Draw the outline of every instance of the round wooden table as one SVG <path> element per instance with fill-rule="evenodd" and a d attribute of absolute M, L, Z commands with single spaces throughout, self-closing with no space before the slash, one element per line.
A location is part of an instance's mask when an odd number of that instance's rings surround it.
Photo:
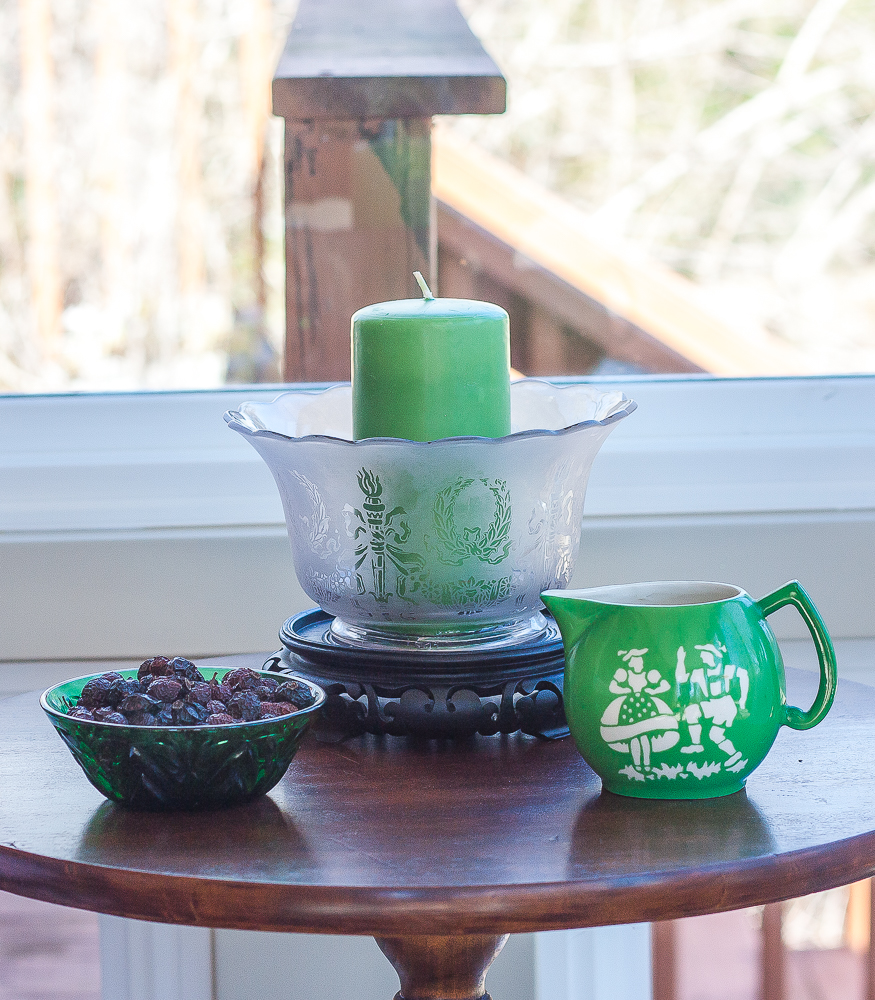
<path fill-rule="evenodd" d="M 510 933 L 667 919 L 737 908 L 797 896 L 860 879 L 875 873 L 875 689 L 842 682 L 834 709 L 822 725 L 806 734 L 783 729 L 771 754 L 749 781 L 746 793 L 700 802 L 653 802 L 601 795 L 599 781 L 579 757 L 571 741 L 543 742 L 523 736 L 413 745 L 394 738 L 363 738 L 331 746 L 308 739 L 283 781 L 268 796 L 247 806 L 205 814 L 136 813 L 111 805 L 90 786 L 40 710 L 35 693 L 0 702 L 0 888 L 46 901 L 139 919 L 210 927 L 373 935 L 398 972 L 405 1000 L 474 1000 L 483 996 L 486 970 Z M 793 672 L 791 693 L 797 705 L 813 698 L 815 676 Z"/>

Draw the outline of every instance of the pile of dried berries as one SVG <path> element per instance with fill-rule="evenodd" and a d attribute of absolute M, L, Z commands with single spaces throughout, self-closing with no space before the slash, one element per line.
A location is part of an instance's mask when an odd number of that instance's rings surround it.
<path fill-rule="evenodd" d="M 263 676 L 248 668 L 235 668 L 218 681 L 216 673 L 209 682 L 193 663 L 181 657 L 170 659 L 159 655 L 144 661 L 138 671 L 137 679 L 127 679 L 117 672 L 109 672 L 89 680 L 83 688 L 76 705 L 67 713 L 74 718 L 131 725 L 181 725 L 186 726 L 230 724 L 287 715 L 312 705 L 315 699 L 309 687 L 300 681 L 292 679 L 281 681 Z"/>

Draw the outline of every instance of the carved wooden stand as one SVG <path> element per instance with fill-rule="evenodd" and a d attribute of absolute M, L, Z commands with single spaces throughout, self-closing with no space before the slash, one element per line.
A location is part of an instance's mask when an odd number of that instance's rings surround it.
<path fill-rule="evenodd" d="M 515 646 L 449 652 L 438 650 L 360 649 L 339 646 L 327 636 L 332 617 L 317 607 L 288 619 L 279 634 L 284 648 L 264 662 L 264 669 L 303 675 L 323 688 L 329 696 L 317 732 L 319 739 L 333 741 L 364 733 L 431 738 L 468 738 L 472 736 L 520 732 L 549 739 L 562 738 L 568 734 L 563 701 L 564 654 L 559 630 L 550 618 L 545 634 Z"/>
<path fill-rule="evenodd" d="M 485 988 L 485 979 L 490 966 L 507 941 L 509 935 L 469 935 L 443 936 L 430 935 L 393 938 L 374 938 L 399 975 L 401 988 L 394 1000 L 483 1000 L 490 997 Z"/>

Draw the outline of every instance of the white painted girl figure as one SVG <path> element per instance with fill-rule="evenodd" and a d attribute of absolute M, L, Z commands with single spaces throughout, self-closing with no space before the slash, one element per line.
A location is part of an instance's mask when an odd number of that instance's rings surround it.
<path fill-rule="evenodd" d="M 649 649 L 618 650 L 619 655 L 629 667 L 618 667 L 609 686 L 611 693 L 618 695 L 607 707 L 601 719 L 601 736 L 614 750 L 631 754 L 635 771 L 643 777 L 651 768 L 651 752 L 658 752 L 674 746 L 679 741 L 678 722 L 675 714 L 664 701 L 656 696 L 669 690 L 669 684 L 655 668 L 645 672 L 643 658 Z"/>

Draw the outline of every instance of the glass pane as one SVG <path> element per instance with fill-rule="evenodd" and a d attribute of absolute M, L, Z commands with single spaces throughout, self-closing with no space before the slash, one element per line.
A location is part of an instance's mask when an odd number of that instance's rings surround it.
<path fill-rule="evenodd" d="M 875 25 L 871 3 L 785 0 L 735 4 L 710 0 L 544 0 L 459 0 L 471 24 L 508 79 L 509 110 L 505 116 L 446 120 L 447 129 L 499 157 L 574 206 L 593 241 L 657 275 L 662 267 L 685 277 L 710 310 L 753 343 L 750 374 L 759 374 L 755 345 L 772 350 L 785 372 L 871 371 L 875 366 L 875 92 L 859 82 L 870 77 Z"/>
<path fill-rule="evenodd" d="M 270 116 L 270 82 L 297 0 L 232 0 L 228 3 L 150 0 L 132 5 L 113 0 L 76 0 L 63 4 L 42 0 L 0 5 L 0 107 L 0 392 L 217 386 L 227 381 L 278 381 L 284 322 L 284 287 L 282 201 L 282 122 Z"/>
<path fill-rule="evenodd" d="M 497 301 L 512 313 L 515 366 L 526 375 L 709 372 L 723 376 L 875 371 L 875 90 L 870 84 L 875 22 L 867 0 L 721 0 L 460 0 L 460 7 L 508 80 L 508 113 L 447 119 L 436 138 L 437 157 L 458 153 L 465 170 L 511 168 L 501 182 L 559 226 L 537 242 L 540 219 L 520 244 L 523 214 L 499 201 L 494 214 L 508 225 L 486 231 L 509 251 L 509 269 L 479 258 L 473 245 L 451 251 L 441 232 L 447 218 L 438 210 L 442 294 L 466 294 Z M 117 0 L 24 0 L 0 6 L 0 108 L 0 392 L 192 387 L 280 379 L 284 332 L 282 121 L 269 116 L 269 83 L 298 0 L 145 0 L 133 9 Z M 548 272 L 567 299 L 532 290 L 526 259 Z M 393 190 L 389 168 L 368 192 L 376 199 Z"/>

